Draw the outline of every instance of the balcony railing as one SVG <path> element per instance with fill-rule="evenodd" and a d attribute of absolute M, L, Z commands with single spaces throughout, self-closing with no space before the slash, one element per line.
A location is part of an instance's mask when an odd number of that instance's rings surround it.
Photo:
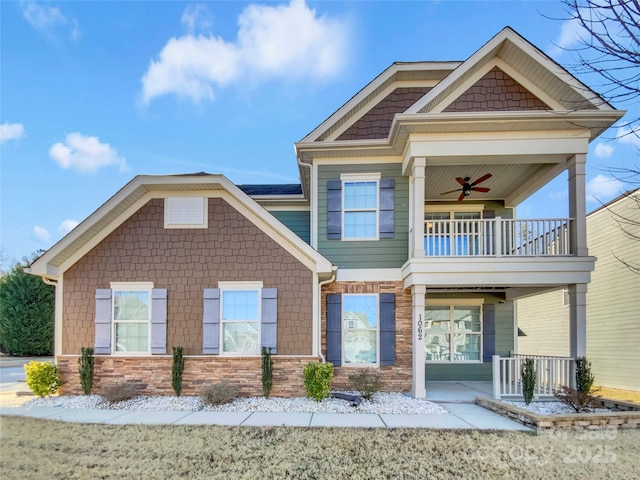
<path fill-rule="evenodd" d="M 557 256 L 570 255 L 569 219 L 502 219 L 498 217 L 494 219 L 436 220 L 425 220 L 425 237 L 424 242 L 425 256 Z"/>

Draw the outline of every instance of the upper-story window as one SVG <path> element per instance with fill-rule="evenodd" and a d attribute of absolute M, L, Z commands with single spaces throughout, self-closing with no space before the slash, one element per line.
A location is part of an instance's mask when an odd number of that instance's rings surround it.
<path fill-rule="evenodd" d="M 199 197 L 171 197 L 165 199 L 165 228 L 207 228 L 207 204 L 208 206 L 207 198 Z"/>
<path fill-rule="evenodd" d="M 327 180 L 327 240 L 365 240 L 394 239 L 394 198 L 395 178 L 381 178 L 380 173 L 368 173 L 352 174 L 341 174 L 340 179 Z"/>
<path fill-rule="evenodd" d="M 344 239 L 377 239 L 378 233 L 378 179 L 373 180 L 343 180 L 343 187 L 344 192 L 343 199 L 343 217 L 344 221 L 343 236 Z"/>

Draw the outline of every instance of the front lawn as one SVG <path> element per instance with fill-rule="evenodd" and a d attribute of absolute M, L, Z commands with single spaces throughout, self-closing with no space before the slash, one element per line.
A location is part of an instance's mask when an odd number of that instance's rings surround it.
<path fill-rule="evenodd" d="M 177 478 L 200 479 L 390 479 L 499 478 L 529 479 L 568 478 L 618 478 L 627 480 L 640 478 L 640 467 L 637 450 L 640 440 L 640 431 L 550 432 L 539 436 L 513 432 L 449 431 L 429 429 L 367 429 L 192 426 L 117 426 L 67 423 L 29 418 L 3 416 L 0 425 L 0 469 L 3 479 L 108 479 L 164 479 Z"/>

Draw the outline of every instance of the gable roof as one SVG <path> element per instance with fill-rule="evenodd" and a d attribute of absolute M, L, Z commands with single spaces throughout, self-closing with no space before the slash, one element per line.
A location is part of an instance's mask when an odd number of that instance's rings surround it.
<path fill-rule="evenodd" d="M 176 175 L 139 175 L 134 178 L 75 228 L 36 260 L 30 267 L 30 273 L 44 277 L 55 279 L 111 233 L 152 198 L 164 198 L 169 195 L 191 195 L 200 193 L 209 198 L 222 198 L 307 267 L 322 277 L 332 275 L 332 263 L 302 240 L 288 228 L 239 188 L 222 175 L 201 173 L 196 174 Z"/>

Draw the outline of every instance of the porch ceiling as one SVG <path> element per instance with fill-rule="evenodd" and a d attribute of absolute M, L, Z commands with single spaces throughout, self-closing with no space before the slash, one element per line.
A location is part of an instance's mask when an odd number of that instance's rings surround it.
<path fill-rule="evenodd" d="M 456 192 L 445 195 L 439 195 L 444 191 L 449 191 L 460 187 L 455 177 L 470 177 L 472 182 L 485 174 L 490 173 L 492 177 L 483 182 L 479 186 L 490 188 L 490 192 L 485 193 L 479 192 L 472 192 L 468 199 L 477 201 L 490 200 L 501 200 L 507 198 L 523 184 L 541 173 L 547 171 L 556 164 L 540 163 L 520 163 L 498 164 L 494 163 L 482 164 L 458 164 L 450 157 L 448 161 L 456 164 L 448 165 L 427 166 L 425 177 L 425 201 L 456 201 L 459 196 L 460 192 Z"/>

